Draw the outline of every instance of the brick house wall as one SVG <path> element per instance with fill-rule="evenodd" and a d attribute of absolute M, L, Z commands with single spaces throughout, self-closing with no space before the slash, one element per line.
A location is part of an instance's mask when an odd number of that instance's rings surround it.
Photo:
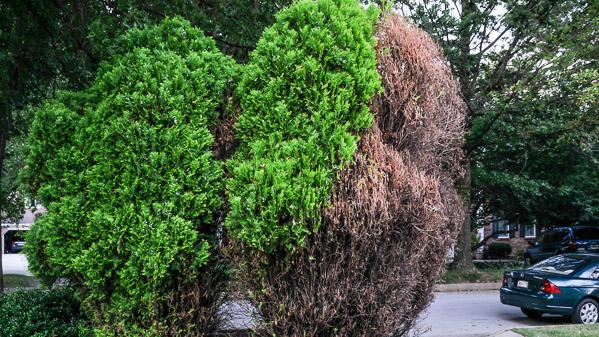
<path fill-rule="evenodd" d="M 484 227 L 484 238 L 490 235 L 497 230 L 504 230 L 508 228 L 516 230 L 509 234 L 501 234 L 497 235 L 493 238 L 489 239 L 485 245 L 487 247 L 494 242 L 500 242 L 509 243 L 512 247 L 512 255 L 515 256 L 521 255 L 529 246 L 528 241 L 536 238 L 539 233 L 538 228 L 534 225 L 521 225 L 510 223 L 496 218 Z"/>

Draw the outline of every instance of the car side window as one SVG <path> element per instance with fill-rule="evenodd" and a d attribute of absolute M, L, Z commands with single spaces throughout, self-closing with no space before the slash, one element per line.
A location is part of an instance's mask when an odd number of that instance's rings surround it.
<path fill-rule="evenodd" d="M 552 232 L 548 232 L 544 235 L 544 239 L 543 243 L 546 244 L 553 244 L 558 242 L 561 241 L 562 233 L 557 231 L 550 231 Z"/>
<path fill-rule="evenodd" d="M 582 273 L 581 274 L 580 278 L 586 279 L 590 279 L 599 280 L 599 265 L 595 264 L 594 265 L 588 268 Z"/>
<path fill-rule="evenodd" d="M 544 242 L 545 233 L 541 233 L 538 237 L 536 241 L 537 245 L 539 244 L 543 244 Z"/>
<path fill-rule="evenodd" d="M 543 238 L 543 243 L 546 244 L 553 244 L 561 242 L 566 240 L 569 236 L 569 232 L 566 230 L 560 230 L 556 231 L 546 232 Z"/>

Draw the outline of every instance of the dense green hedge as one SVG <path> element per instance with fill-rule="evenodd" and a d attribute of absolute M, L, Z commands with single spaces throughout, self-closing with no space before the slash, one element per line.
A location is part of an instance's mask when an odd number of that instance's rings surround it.
<path fill-rule="evenodd" d="M 512 251 L 512 247 L 509 243 L 501 242 L 494 242 L 489 245 L 488 249 L 487 254 L 490 259 L 504 259 L 508 258 Z"/>
<path fill-rule="evenodd" d="M 61 289 L 57 290 L 43 290 L 19 291 L 9 294 L 0 294 L 0 336 L 5 337 L 78 337 L 88 336 L 84 329 L 79 304 L 70 289 Z"/>
<path fill-rule="evenodd" d="M 226 223 L 233 235 L 255 249 L 271 252 L 279 247 L 290 249 L 302 244 L 307 235 L 319 227 L 321 211 L 327 204 L 337 172 L 349 162 L 355 151 L 360 132 L 370 126 L 372 119 L 367 104 L 373 95 L 380 90 L 380 79 L 376 69 L 375 41 L 373 35 L 378 12 L 372 8 L 366 10 L 353 0 L 327 0 L 313 1 L 303 0 L 295 3 L 278 14 L 275 24 L 265 31 L 243 72 L 237 92 L 243 110 L 235 126 L 240 146 L 234 158 L 227 164 L 231 174 L 227 187 L 231 207 Z"/>
<path fill-rule="evenodd" d="M 31 130 L 29 148 L 28 171 L 24 176 L 33 191 L 37 192 L 49 210 L 31 229 L 27 251 L 34 274 L 49 283 L 57 276 L 66 276 L 83 287 L 82 298 L 86 308 L 97 313 L 97 318 L 119 327 L 119 335 L 126 335 L 130 331 L 154 331 L 157 335 L 164 324 L 167 299 L 180 284 L 197 282 L 209 259 L 215 232 L 214 216 L 223 203 L 223 165 L 212 157 L 213 137 L 210 130 L 216 123 L 225 105 L 225 94 L 234 83 L 237 67 L 233 60 L 219 52 L 212 40 L 183 20 L 168 19 L 158 26 L 143 30 L 133 30 L 120 39 L 121 50 L 102 66 L 90 89 L 82 93 L 64 93 L 37 111 Z"/>

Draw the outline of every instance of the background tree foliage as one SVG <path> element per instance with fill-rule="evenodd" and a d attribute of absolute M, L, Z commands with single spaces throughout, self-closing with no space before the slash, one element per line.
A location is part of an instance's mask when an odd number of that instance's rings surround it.
<path fill-rule="evenodd" d="M 200 321 L 212 305 L 201 292 L 197 295 L 202 299 L 197 308 L 172 306 L 170 300 L 202 280 L 203 274 L 215 271 L 209 263 L 216 230 L 215 218 L 221 207 L 224 190 L 222 164 L 213 158 L 212 149 L 214 139 L 209 129 L 216 126 L 226 106 L 225 94 L 233 84 L 237 67 L 233 59 L 222 54 L 211 39 L 182 19 L 169 19 L 154 27 L 132 30 L 119 39 L 116 50 L 122 50 L 101 66 L 88 91 L 61 93 L 36 111 L 29 138 L 29 154 L 23 178 L 49 211 L 34 224 L 28 236 L 27 252 L 31 271 L 50 284 L 57 277 L 67 277 L 79 287 L 81 299 L 99 325 L 109 324 L 110 335 L 165 335 L 172 326 L 182 331 L 208 328 L 197 321 L 189 321 L 189 326 L 179 326 L 180 315 L 192 311 L 201 312 L 192 316 Z"/>
<path fill-rule="evenodd" d="M 597 119 L 597 84 L 598 6 L 596 2 L 581 0 L 556 1 L 484 0 L 461 0 L 415 1 L 382 1 L 389 3 L 432 35 L 444 48 L 454 72 L 459 79 L 463 96 L 469 108 L 466 148 L 471 168 L 462 183 L 470 215 L 463 224 L 456 267 L 470 269 L 470 231 L 477 221 L 471 221 L 481 209 L 487 214 L 493 213 L 511 220 L 548 226 L 597 219 Z"/>

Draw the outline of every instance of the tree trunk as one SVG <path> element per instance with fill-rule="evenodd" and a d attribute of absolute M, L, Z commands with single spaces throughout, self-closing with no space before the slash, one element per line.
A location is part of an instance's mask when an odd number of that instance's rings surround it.
<path fill-rule="evenodd" d="M 465 173 L 463 178 L 459 183 L 459 185 L 463 199 L 465 215 L 460 232 L 455 250 L 455 257 L 451 269 L 462 272 L 467 272 L 474 269 L 474 265 L 472 260 L 471 247 L 471 169 L 470 163 L 468 160 L 465 166 Z"/>
<path fill-rule="evenodd" d="M 0 189 L 1 187 L 1 181 L 3 170 L 3 164 L 7 138 L 7 130 L 3 128 L 0 132 Z M 4 251 L 4 245 L 0 243 L 0 293 L 4 293 L 3 263 L 2 262 Z M 3 221 L 1 211 L 1 206 L 0 209 L 0 225 Z M 1 229 L 0 232 L 0 238 L 3 242 L 5 236 L 1 235 Z"/>
<path fill-rule="evenodd" d="M 460 27 L 458 34 L 458 43 L 460 52 L 458 58 L 459 62 L 455 65 L 456 73 L 460 82 L 463 97 L 467 105 L 472 109 L 473 96 L 472 69 L 471 65 L 472 59 L 470 52 L 473 29 L 472 23 L 467 23 L 477 11 L 477 7 L 473 0 L 464 0 L 461 4 L 461 19 L 463 24 Z M 466 158 L 464 168 L 465 168 L 464 177 L 457 183 L 463 198 L 464 214 L 465 216 L 463 221 L 455 250 L 455 257 L 451 269 L 464 272 L 473 270 L 474 266 L 472 261 L 471 248 L 471 193 L 472 189 L 471 180 L 471 169 L 470 154 L 467 150 L 467 144 L 465 144 Z M 470 116 L 467 116 L 467 132 L 470 127 Z"/>

